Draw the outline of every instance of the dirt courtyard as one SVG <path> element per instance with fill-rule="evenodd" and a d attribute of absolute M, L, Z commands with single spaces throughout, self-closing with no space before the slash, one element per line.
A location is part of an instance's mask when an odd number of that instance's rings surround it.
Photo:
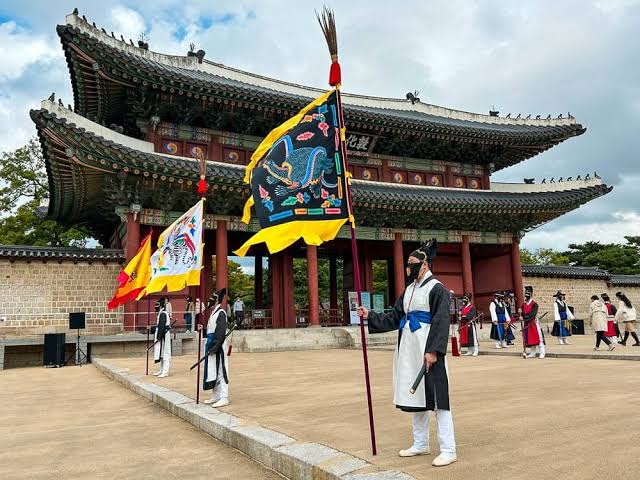
<path fill-rule="evenodd" d="M 444 469 L 435 469 L 429 464 L 433 456 L 401 459 L 396 452 L 411 445 L 411 418 L 392 406 L 391 377 L 392 351 L 371 351 L 370 358 L 374 406 L 379 455 L 371 456 L 363 377 L 361 352 L 356 350 L 313 351 L 243 354 L 235 353 L 231 356 L 230 379 L 231 405 L 222 410 L 292 436 L 299 440 L 319 442 L 368 460 L 380 469 L 399 469 L 420 479 L 518 479 L 543 478 L 574 479 L 612 479 L 637 478 L 640 462 L 640 363 L 635 361 L 564 359 L 525 360 L 515 357 L 486 356 L 449 358 L 451 393 L 459 460 L 456 464 Z M 195 398 L 196 371 L 187 371 L 196 358 L 192 356 L 174 357 L 171 376 L 165 379 L 148 378 L 148 380 Z M 144 373 L 144 358 L 112 359 L 115 365 L 129 368 L 132 373 Z M 437 453 L 436 435 L 432 424 L 431 449 Z M 201 400 L 209 396 L 201 392 Z"/>
<path fill-rule="evenodd" d="M 276 480 L 282 477 L 258 464 L 238 451 L 221 443 L 102 375 L 98 370 L 89 365 L 84 367 L 67 367 L 60 369 L 46 369 L 42 367 L 15 369 L 0 372 L 0 478 L 4 480 L 31 479 L 233 479 L 237 480 L 256 479 Z"/>

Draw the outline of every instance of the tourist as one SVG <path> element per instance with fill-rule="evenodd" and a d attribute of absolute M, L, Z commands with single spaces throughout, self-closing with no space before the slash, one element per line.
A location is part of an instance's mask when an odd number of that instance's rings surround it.
<path fill-rule="evenodd" d="M 240 297 L 241 296 L 236 296 L 233 306 L 234 313 L 235 317 L 236 327 L 240 329 L 242 326 L 244 318 L 244 303 Z"/>
<path fill-rule="evenodd" d="M 166 310 L 166 297 L 162 297 L 155 303 L 155 309 L 157 313 L 157 322 L 154 334 L 154 362 L 159 363 L 160 370 L 153 374 L 159 378 L 168 377 L 171 363 L 171 331 L 170 318 Z"/>
<path fill-rule="evenodd" d="M 513 292 L 511 292 L 507 294 L 506 293 L 504 298 L 505 310 L 506 319 L 507 319 L 505 330 L 505 338 L 507 342 L 507 346 L 513 346 L 515 338 L 512 325 L 514 320 L 514 306 L 515 298 Z"/>
<path fill-rule="evenodd" d="M 540 359 L 545 358 L 546 351 L 544 341 L 544 336 L 537 317 L 538 311 L 538 305 L 533 298 L 533 286 L 526 286 L 524 292 L 525 301 L 520 310 L 521 320 L 522 318 L 523 356 L 534 359 L 537 353 Z M 527 356 L 526 347 L 530 348 L 530 352 Z M 537 351 L 533 351 L 535 346 Z"/>
<path fill-rule="evenodd" d="M 507 343 L 505 335 L 505 327 L 508 321 L 507 319 L 505 306 L 503 302 L 504 296 L 504 292 L 496 292 L 489 308 L 491 316 L 492 326 L 490 334 L 490 338 L 496 341 L 495 347 L 496 349 L 505 348 L 507 347 Z"/>
<path fill-rule="evenodd" d="M 193 314 L 194 302 L 192 297 L 189 295 L 186 299 L 184 316 L 185 324 L 185 332 L 188 333 L 192 332 Z"/>
<path fill-rule="evenodd" d="M 460 344 L 462 348 L 466 347 L 468 349 L 464 356 L 478 356 L 479 352 L 479 344 L 476 326 L 476 309 L 472 302 L 471 304 L 472 293 L 466 293 L 462 299 L 463 306 L 460 312 L 460 325 L 459 330 L 460 340 Z"/>
<path fill-rule="evenodd" d="M 165 300 L 166 312 L 168 314 L 169 318 L 170 322 L 171 321 L 173 317 L 172 313 L 173 315 L 172 305 L 168 296 L 165 296 L 164 299 Z"/>
<path fill-rule="evenodd" d="M 568 337 L 572 336 L 571 329 L 571 322 L 574 318 L 574 316 L 568 307 L 565 300 L 565 295 L 562 291 L 558 290 L 554 296 L 556 299 L 554 302 L 554 325 L 551 334 L 554 336 L 558 337 L 558 345 L 569 345 Z"/>
<path fill-rule="evenodd" d="M 213 307 L 207 326 L 206 335 L 207 339 L 205 347 L 205 354 L 206 358 L 204 366 L 203 387 L 204 390 L 212 390 L 212 397 L 203 403 L 210 404 L 215 408 L 222 407 L 229 405 L 228 392 L 228 351 L 226 338 L 228 318 L 222 306 L 226 293 L 226 287 L 212 295 L 207 305 L 207 309 Z"/>
<path fill-rule="evenodd" d="M 616 295 L 619 301 L 618 307 L 615 318 L 617 322 L 623 321 L 625 330 L 623 341 L 618 342 L 626 347 L 626 342 L 630 334 L 634 338 L 635 342 L 632 346 L 640 346 L 640 341 L 634 327 L 636 319 L 636 310 L 626 295 L 622 292 L 617 292 Z"/>
<path fill-rule="evenodd" d="M 407 286 L 391 311 L 383 314 L 371 311 L 361 306 L 357 308 L 357 314 L 367 321 L 370 334 L 399 330 L 399 340 L 396 348 L 394 362 L 394 403 L 400 410 L 413 413 L 413 446 L 398 453 L 402 457 L 430 454 L 429 436 L 430 411 L 435 411 L 440 455 L 433 460 L 432 465 L 437 466 L 449 465 L 457 460 L 453 420 L 450 408 L 448 374 L 446 356 L 448 342 L 450 318 L 449 309 L 449 294 L 444 287 L 431 273 L 429 263 L 436 253 L 435 240 L 411 253 L 406 266 Z M 413 395 L 410 390 L 424 364 L 427 370 Z"/>
<path fill-rule="evenodd" d="M 616 341 L 616 339 L 621 340 L 620 330 L 616 321 L 615 322 L 615 317 L 617 310 L 615 306 L 611 304 L 610 298 L 607 293 L 601 294 L 601 298 L 607 310 L 608 321 L 607 324 L 607 330 L 605 334 L 609 339 L 612 342 Z"/>
<path fill-rule="evenodd" d="M 595 351 L 599 350 L 600 342 L 602 341 L 609 347 L 609 351 L 612 351 L 615 347 L 605 335 L 605 331 L 607 330 L 607 321 L 608 311 L 604 304 L 596 294 L 591 297 L 592 301 L 589 308 L 589 319 L 596 335 L 596 342 L 594 350 Z"/>

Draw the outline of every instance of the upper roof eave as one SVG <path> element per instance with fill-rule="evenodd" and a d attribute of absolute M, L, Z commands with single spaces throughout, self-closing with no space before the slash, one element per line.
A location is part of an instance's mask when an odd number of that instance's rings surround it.
<path fill-rule="evenodd" d="M 300 100 L 307 100 L 316 97 L 325 90 L 292 83 L 244 71 L 206 60 L 201 63 L 194 57 L 167 55 L 136 47 L 106 34 L 101 30 L 94 27 L 74 13 L 66 16 L 66 25 L 59 26 L 59 33 L 65 28 L 84 34 L 96 40 L 98 44 L 117 50 L 131 59 L 136 59 L 146 68 L 163 71 L 168 74 L 186 77 L 203 82 L 218 82 L 222 79 L 250 88 Z M 343 100 L 346 110 L 366 111 L 393 118 L 397 117 L 404 121 L 428 121 L 456 126 L 460 128 L 479 129 L 487 132 L 524 133 L 543 132 L 550 135 L 556 134 L 559 140 L 583 133 L 585 129 L 577 123 L 574 117 L 536 119 L 496 117 L 488 115 L 467 112 L 419 102 L 412 104 L 409 100 L 343 93 Z"/>

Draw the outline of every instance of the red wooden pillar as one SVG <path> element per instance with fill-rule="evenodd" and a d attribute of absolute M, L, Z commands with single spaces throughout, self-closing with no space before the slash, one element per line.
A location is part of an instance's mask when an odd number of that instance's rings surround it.
<path fill-rule="evenodd" d="M 254 279 L 255 301 L 255 309 L 263 309 L 263 260 L 261 255 L 257 255 L 253 258 L 255 258 Z"/>
<path fill-rule="evenodd" d="M 518 237 L 513 237 L 511 247 L 511 261 L 513 285 L 515 300 L 515 305 L 518 307 L 523 304 L 523 290 L 522 271 L 520 258 L 519 243 Z"/>
<path fill-rule="evenodd" d="M 309 325 L 313 327 L 320 327 L 319 308 L 318 275 L 317 252 L 317 247 L 313 245 L 307 245 L 307 281 L 308 293 Z"/>
<path fill-rule="evenodd" d="M 394 278 L 395 282 L 395 297 L 398 298 L 404 291 L 405 280 L 404 263 L 402 241 L 402 233 L 395 233 L 393 245 Z"/>
<path fill-rule="evenodd" d="M 126 245 L 126 250 L 125 254 L 127 263 L 134 257 L 140 245 L 140 224 L 135 217 L 133 213 L 127 213 L 127 225 L 126 234 L 127 238 Z M 131 330 L 135 328 L 136 324 L 142 323 L 136 320 L 137 305 L 137 301 L 130 301 L 125 303 L 124 308 L 124 326 L 125 330 Z M 147 315 L 139 317 L 145 319 L 144 321 L 146 322 Z"/>
<path fill-rule="evenodd" d="M 335 255 L 331 254 L 329 258 L 329 283 L 330 291 L 329 295 L 330 309 L 337 309 L 338 302 L 337 277 L 337 261 Z"/>
<path fill-rule="evenodd" d="M 272 322 L 273 328 L 284 328 L 283 298 L 282 269 L 282 254 L 272 254 L 270 257 L 269 272 L 271 279 L 272 309 Z"/>
<path fill-rule="evenodd" d="M 216 227 L 216 290 L 220 290 L 224 287 L 228 287 L 228 261 L 227 222 L 224 220 L 217 220 Z M 226 308 L 226 303 L 222 305 Z"/>
<path fill-rule="evenodd" d="M 284 328 L 295 328 L 296 324 L 296 316 L 294 292 L 294 281 L 293 258 L 292 253 L 285 251 L 282 257 L 283 295 L 283 310 Z"/>
<path fill-rule="evenodd" d="M 469 236 L 464 234 L 462 237 L 461 253 L 462 255 L 462 267 L 463 287 L 464 293 L 474 293 L 473 288 L 473 284 L 472 267 L 470 251 Z"/>

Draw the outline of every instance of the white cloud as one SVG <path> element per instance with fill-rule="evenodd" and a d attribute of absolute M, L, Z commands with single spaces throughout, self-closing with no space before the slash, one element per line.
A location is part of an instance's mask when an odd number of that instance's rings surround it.
<path fill-rule="evenodd" d="M 50 42 L 42 35 L 34 35 L 25 31 L 21 28 L 13 21 L 0 24 L 0 85 L 4 82 L 17 79 L 22 75 L 29 66 L 36 63 L 41 63 L 45 69 L 48 63 L 59 60 L 60 52 L 56 45 Z"/>
<path fill-rule="evenodd" d="M 146 28 L 144 18 L 136 11 L 117 4 L 111 11 L 111 20 L 115 29 L 114 32 L 126 32 L 133 38 L 134 35 L 136 40 L 139 34 L 145 32 Z"/>
<path fill-rule="evenodd" d="M 522 242 L 522 248 L 533 250 L 540 248 L 550 248 L 560 251 L 566 250 L 570 243 L 583 243 L 589 241 L 597 241 L 601 243 L 624 243 L 624 236 L 640 236 L 640 216 L 637 212 L 629 211 L 622 211 L 611 214 L 610 221 L 555 227 L 551 224 L 540 228 L 526 235 Z"/>

